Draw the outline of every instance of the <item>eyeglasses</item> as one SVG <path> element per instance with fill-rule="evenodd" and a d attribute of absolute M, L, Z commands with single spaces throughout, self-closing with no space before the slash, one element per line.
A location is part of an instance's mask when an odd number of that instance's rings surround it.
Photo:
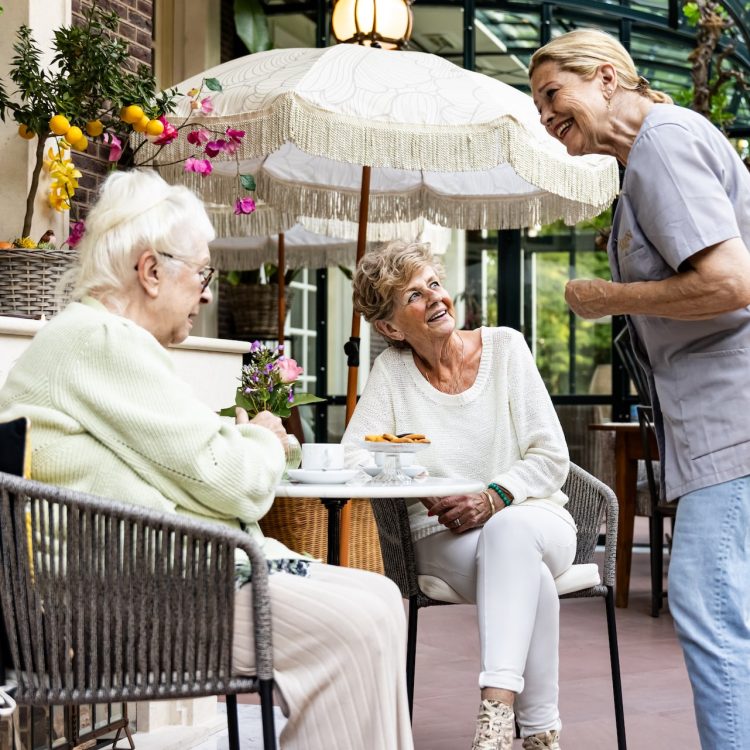
<path fill-rule="evenodd" d="M 202 282 L 201 293 L 206 289 L 213 277 L 216 271 L 215 267 L 208 266 L 204 266 L 197 271 L 197 273 L 200 277 Z M 160 252 L 159 255 L 185 264 L 195 266 L 195 263 L 186 259 L 180 258 L 164 252 Z"/>

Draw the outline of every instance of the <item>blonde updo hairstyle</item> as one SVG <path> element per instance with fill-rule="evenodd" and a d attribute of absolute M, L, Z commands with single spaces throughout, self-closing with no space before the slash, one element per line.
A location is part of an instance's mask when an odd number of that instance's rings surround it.
<path fill-rule="evenodd" d="M 405 289 L 415 274 L 428 267 L 434 270 L 442 282 L 444 275 L 443 267 L 433 256 L 428 244 L 414 242 L 394 241 L 365 254 L 358 265 L 353 277 L 353 303 L 355 311 L 363 315 L 367 322 L 386 321 L 392 317 L 397 294 Z M 406 346 L 405 342 L 393 340 L 385 336 L 391 344 L 398 346 Z"/>
<path fill-rule="evenodd" d="M 528 74 L 530 78 L 539 66 L 550 61 L 562 70 L 576 74 L 587 80 L 593 78 L 601 65 L 610 64 L 617 71 L 618 87 L 628 91 L 634 91 L 656 103 L 674 103 L 666 93 L 652 89 L 647 80 L 639 75 L 631 56 L 621 43 L 608 34 L 596 29 L 579 29 L 557 37 L 536 51 L 531 59 Z"/>
<path fill-rule="evenodd" d="M 103 183 L 98 199 L 86 218 L 84 235 L 78 246 L 79 263 L 67 280 L 74 287 L 70 297 L 78 301 L 87 294 L 104 299 L 117 306 L 124 307 L 129 288 L 136 278 L 134 267 L 143 251 L 151 249 L 158 255 L 163 253 L 190 260 L 190 249 L 202 240 L 209 242 L 215 234 L 202 202 L 188 187 L 169 185 L 154 170 L 135 170 L 127 172 L 113 172 Z"/>

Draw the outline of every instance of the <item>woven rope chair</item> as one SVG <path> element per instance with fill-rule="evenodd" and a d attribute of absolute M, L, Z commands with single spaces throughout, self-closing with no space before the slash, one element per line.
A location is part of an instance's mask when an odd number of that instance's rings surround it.
<path fill-rule="evenodd" d="M 618 750 L 626 750 L 624 717 L 613 591 L 615 576 L 615 558 L 618 511 L 616 496 L 611 489 L 571 462 L 569 475 L 562 489 L 570 499 L 566 506 L 577 524 L 577 549 L 573 568 L 555 581 L 560 598 L 603 597 L 605 601 L 617 736 Z M 448 585 L 436 586 L 431 576 L 418 576 L 406 505 L 401 499 L 373 501 L 372 506 L 378 528 L 385 572 L 399 587 L 403 597 L 409 600 L 408 640 L 407 645 L 407 681 L 410 709 L 413 705 L 418 610 L 423 607 L 459 603 L 463 601 Z M 606 524 L 603 578 L 593 559 L 602 524 Z M 429 585 L 431 597 L 423 590 Z"/>
<path fill-rule="evenodd" d="M 17 704 L 36 706 L 67 705 L 189 698 L 213 695 L 226 695 L 230 750 L 239 750 L 236 693 L 260 692 L 264 750 L 275 750 L 270 600 L 265 559 L 254 541 L 246 534 L 225 527 L 129 506 L 105 499 L 0 473 L 0 600 L 15 671 Z M 253 566 L 252 600 L 256 656 L 256 676 L 232 675 L 235 553 L 238 549 L 246 552 Z"/>

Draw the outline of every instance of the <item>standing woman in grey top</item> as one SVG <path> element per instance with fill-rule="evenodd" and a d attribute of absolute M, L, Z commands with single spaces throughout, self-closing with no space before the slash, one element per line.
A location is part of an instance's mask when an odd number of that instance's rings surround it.
<path fill-rule="evenodd" d="M 591 319 L 614 314 L 626 314 L 649 373 L 664 473 L 663 490 L 668 500 L 679 500 L 669 575 L 669 600 L 691 681 L 702 748 L 750 748 L 750 372 L 750 175 L 726 138 L 704 117 L 675 105 L 638 75 L 630 55 L 616 40 L 597 30 L 579 30 L 560 37 L 535 52 L 530 69 L 532 93 L 544 126 L 574 154 L 613 154 L 626 169 L 608 248 L 613 281 L 576 279 L 566 285 L 566 301 L 579 316 Z"/>

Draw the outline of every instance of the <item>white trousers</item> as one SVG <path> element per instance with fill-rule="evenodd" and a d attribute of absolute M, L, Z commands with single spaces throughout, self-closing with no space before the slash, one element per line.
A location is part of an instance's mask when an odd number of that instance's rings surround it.
<path fill-rule="evenodd" d="M 311 575 L 307 578 L 280 573 L 269 576 L 272 605 L 274 676 L 288 720 L 280 737 L 281 750 L 411 750 L 413 746 L 405 678 L 406 632 L 403 603 L 397 587 L 386 577 L 365 571 L 316 563 L 311 566 Z M 250 607 L 251 585 L 246 585 L 237 592 L 235 602 L 233 668 L 236 674 L 254 674 L 254 642 Z"/>
<path fill-rule="evenodd" d="M 508 506 L 490 519 L 484 527 L 457 535 L 447 530 L 417 541 L 415 549 L 419 573 L 442 578 L 468 602 L 476 603 L 479 625 L 481 660 L 479 686 L 506 689 L 516 693 L 515 712 L 523 737 L 561 727 L 558 706 L 559 632 L 559 600 L 553 579 L 570 567 L 574 559 L 576 547 L 576 534 L 572 519 L 566 511 L 562 515 L 539 504 L 521 504 Z"/>

